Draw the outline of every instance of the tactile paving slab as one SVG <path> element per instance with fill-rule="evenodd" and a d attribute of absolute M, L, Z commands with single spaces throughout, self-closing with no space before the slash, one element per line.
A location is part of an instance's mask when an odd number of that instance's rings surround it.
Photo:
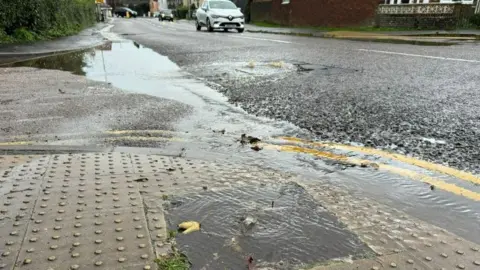
<path fill-rule="evenodd" d="M 157 155 L 142 155 L 115 152 L 111 153 L 91 153 L 42 156 L 0 156 L 0 269 L 155 269 L 154 257 L 170 251 L 164 214 L 163 203 L 174 195 L 180 196 L 197 192 L 211 192 L 240 188 L 261 188 L 269 184 L 296 182 L 302 185 L 322 207 L 335 214 L 339 221 L 371 247 L 378 256 L 374 259 L 362 259 L 343 263 L 337 260 L 317 267 L 323 269 L 480 269 L 480 257 L 479 246 L 439 228 L 366 198 L 358 198 L 322 179 L 303 179 L 291 174 L 287 174 L 251 165 L 209 162 Z"/>

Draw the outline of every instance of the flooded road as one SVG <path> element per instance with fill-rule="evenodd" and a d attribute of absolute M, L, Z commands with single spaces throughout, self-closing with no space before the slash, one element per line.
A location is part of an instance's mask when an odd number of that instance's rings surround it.
<path fill-rule="evenodd" d="M 471 181 L 409 164 L 405 159 L 401 161 L 374 154 L 366 154 L 354 149 L 340 150 L 326 146 L 301 145 L 281 138 L 289 137 L 316 138 L 314 134 L 286 121 L 266 118 L 249 114 L 237 105 L 242 105 L 222 94 L 232 90 L 212 83 L 207 76 L 200 78 L 140 43 L 113 35 L 111 42 L 95 49 L 16 63 L 4 70 L 13 74 L 2 94 L 5 110 L 0 116 L 3 124 L 1 136 L 6 145 L 21 141 L 30 144 L 53 146 L 64 145 L 96 145 L 118 147 L 147 147 L 136 151 L 155 151 L 183 157 L 245 164 L 257 168 L 268 168 L 301 175 L 318 182 L 334 185 L 361 197 L 369 197 L 451 231 L 476 243 L 480 243 L 480 188 L 472 173 Z M 198 253 L 190 254 L 197 265 L 215 265 L 214 253 L 225 252 L 237 262 L 245 258 L 231 250 L 218 250 L 234 239 L 259 254 L 268 267 L 282 260 L 286 265 L 311 263 L 313 254 L 328 259 L 351 254 L 364 255 L 363 246 L 347 231 L 331 229 L 338 226 L 336 219 L 323 211 L 321 205 L 315 205 L 300 191 L 294 196 L 275 199 L 281 186 L 228 192 L 210 192 L 177 198 L 183 203 L 167 215 L 171 227 L 185 219 L 201 220 L 203 215 L 209 215 L 212 230 L 196 239 L 179 238 L 178 243 L 188 255 L 191 245 L 206 241 L 205 236 L 216 244 Z M 232 68 L 224 77 L 236 77 L 238 81 L 251 79 L 249 72 L 263 78 L 283 78 L 323 68 L 319 66 L 265 61 L 214 64 L 220 69 Z M 274 244 L 268 227 L 238 240 L 239 221 L 250 211 L 254 211 L 263 223 L 275 220 L 277 237 Z M 268 246 L 283 245 L 289 238 L 295 248 L 287 250 L 289 261 L 279 257 Z M 32 74 L 37 70 L 28 68 L 41 68 L 42 75 L 18 87 L 25 87 L 21 93 L 13 86 L 23 76 Z M 240 144 L 241 133 L 261 138 L 259 151 L 255 151 L 250 143 Z M 340 241 L 337 247 L 327 249 L 318 243 L 328 240 L 328 235 Z M 349 159 L 367 160 L 378 165 L 363 166 Z M 305 231 L 315 232 L 308 240 L 299 236 Z M 327 68 L 324 73 L 329 76 L 341 71 Z M 31 87 L 32 82 L 47 84 L 46 88 Z M 255 105 L 268 111 L 268 101 Z M 267 206 L 274 200 L 274 212 Z M 56 73 L 55 69 L 73 73 Z M 51 78 L 44 82 L 40 77 Z M 391 167 L 404 170 L 395 171 Z M 351 75 L 358 71 L 350 70 Z"/>

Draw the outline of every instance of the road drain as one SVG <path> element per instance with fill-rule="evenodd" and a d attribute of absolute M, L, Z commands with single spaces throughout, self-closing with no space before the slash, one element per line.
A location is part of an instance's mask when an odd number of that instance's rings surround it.
<path fill-rule="evenodd" d="M 294 183 L 283 185 L 251 186 L 219 191 L 209 191 L 180 198 L 173 198 L 167 206 L 166 216 L 169 228 L 173 231 L 180 222 L 194 220 L 201 222 L 201 231 L 185 235 L 179 233 L 176 238 L 177 246 L 188 258 L 195 269 L 246 269 L 250 255 L 256 264 L 256 268 L 291 269 L 297 266 L 316 263 L 340 257 L 362 257 L 370 252 L 366 245 L 337 221 L 336 217 L 327 211 L 320 205 L 301 187 Z"/>

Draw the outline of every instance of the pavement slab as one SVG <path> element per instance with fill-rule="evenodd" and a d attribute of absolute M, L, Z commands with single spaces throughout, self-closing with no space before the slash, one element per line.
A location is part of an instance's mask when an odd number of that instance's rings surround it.
<path fill-rule="evenodd" d="M 205 194 L 235 194 L 240 191 L 246 194 L 234 200 L 242 204 L 257 201 L 249 196 L 259 197 L 268 193 L 262 189 L 282 186 L 299 187 L 335 220 L 332 224 L 334 230 L 346 230 L 368 246 L 366 256 L 362 258 L 345 255 L 340 258 L 329 258 L 314 252 L 319 260 L 308 265 L 290 265 L 286 268 L 339 269 L 469 269 L 480 269 L 480 257 L 479 246 L 449 232 L 367 198 L 356 196 L 322 178 L 312 179 L 255 166 L 247 166 L 226 162 L 216 162 L 168 156 L 135 154 L 126 152 L 103 152 L 38 156 L 0 156 L 9 165 L 2 168 L 0 186 L 2 196 L 0 222 L 1 247 L 0 268 L 5 269 L 64 269 L 67 265 L 72 269 L 155 269 L 154 259 L 171 251 L 171 246 L 183 247 L 168 237 L 172 225 L 166 222 L 171 214 L 180 215 L 185 212 L 170 206 L 177 205 L 190 196 L 205 198 Z M 219 216 L 211 213 L 222 210 L 214 205 L 213 212 L 203 214 L 205 228 L 191 236 L 208 236 L 209 231 L 218 231 L 207 225 Z M 267 269 L 265 262 L 269 256 L 253 253 L 258 269 Z M 232 269 L 243 269 L 242 260 L 238 260 Z M 326 247 L 334 248 L 335 241 L 325 243 Z M 178 241 L 189 241 L 189 235 L 182 236 Z M 274 261 L 285 266 L 286 258 Z M 217 262 L 221 266 L 228 256 Z M 233 218 L 227 211 L 224 218 Z M 265 226 L 260 219 L 256 226 Z M 318 214 L 312 214 L 310 218 L 316 218 Z M 239 255 L 249 254 L 247 250 Z M 283 202 L 279 199 L 279 208 Z M 283 220 L 276 217 L 276 222 Z"/>

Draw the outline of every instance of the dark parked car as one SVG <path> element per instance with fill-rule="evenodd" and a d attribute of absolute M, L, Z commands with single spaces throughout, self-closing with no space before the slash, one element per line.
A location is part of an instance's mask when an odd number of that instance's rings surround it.
<path fill-rule="evenodd" d="M 121 7 L 116 9 L 115 8 L 114 15 L 118 17 L 125 17 L 127 16 L 127 12 L 130 13 L 130 16 L 136 18 L 137 16 L 137 12 L 125 7 Z"/>
<path fill-rule="evenodd" d="M 174 20 L 174 16 L 171 10 L 169 9 L 163 9 L 165 10 L 160 10 L 159 17 L 158 15 L 159 21 L 165 21 L 163 20 L 172 21 Z"/>

